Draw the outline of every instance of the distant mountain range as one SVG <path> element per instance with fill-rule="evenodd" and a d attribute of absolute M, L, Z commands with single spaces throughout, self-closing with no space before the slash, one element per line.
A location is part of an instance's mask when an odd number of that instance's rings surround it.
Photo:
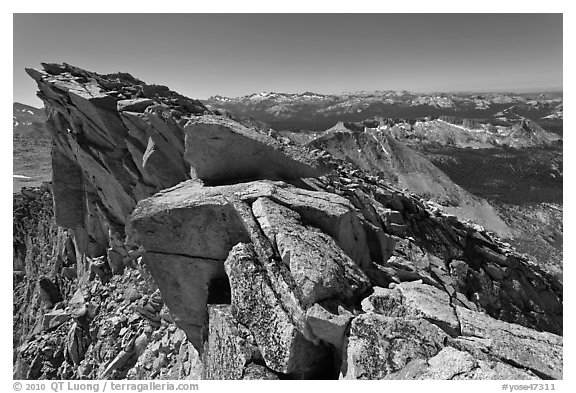
<path fill-rule="evenodd" d="M 269 123 L 275 129 L 325 130 L 333 126 L 339 121 L 361 121 L 374 116 L 414 119 L 430 116 L 452 116 L 462 119 L 480 119 L 494 123 L 510 122 L 520 117 L 532 120 L 548 130 L 562 135 L 563 95 L 557 92 L 530 94 L 502 93 L 431 93 L 421 94 L 404 91 L 374 91 L 327 95 L 309 92 L 293 94 L 269 92 L 253 94 L 236 98 L 213 96 L 203 102 L 210 107 L 236 113 Z"/>
<path fill-rule="evenodd" d="M 563 102 L 561 93 L 535 94 L 419 94 L 402 92 L 367 92 L 326 95 L 309 92 L 298 94 L 262 93 L 236 98 L 216 96 L 205 101 L 206 105 L 234 119 L 242 119 L 243 124 L 331 154 L 355 165 L 367 172 L 383 177 L 398 187 L 408 189 L 426 196 L 441 204 L 445 210 L 481 224 L 504 235 L 513 232 L 522 244 L 521 249 L 528 251 L 555 269 L 561 265 L 562 221 L 554 215 L 562 203 L 562 143 Z M 45 110 L 14 102 L 13 106 L 14 192 L 25 186 L 34 186 L 51 179 L 50 139 L 45 125 L 46 117 Z M 525 205 L 526 211 L 516 211 Z M 547 224 L 543 227 L 541 216 Z"/>
<path fill-rule="evenodd" d="M 442 117 L 435 119 L 427 119 L 415 121 L 396 121 L 379 117 L 375 117 L 361 122 L 352 122 L 338 123 L 351 130 L 370 130 L 385 133 L 406 144 L 416 148 L 426 145 L 467 148 L 482 148 L 505 147 L 519 148 L 554 145 L 562 139 L 557 134 L 546 131 L 535 122 L 527 118 L 509 119 L 509 125 L 495 125 L 467 119 L 459 120 L 449 117 Z"/>
<path fill-rule="evenodd" d="M 271 128 L 299 143 L 306 143 L 335 127 L 342 130 L 359 131 L 370 130 L 370 141 L 375 135 L 382 139 L 387 135 L 421 152 L 423 146 L 455 148 L 480 148 L 507 147 L 520 148 L 555 145 L 561 140 L 563 115 L 563 99 L 561 93 L 529 94 L 490 93 L 474 94 L 455 93 L 427 94 L 418 94 L 405 91 L 376 91 L 327 95 L 308 92 L 296 94 L 274 93 L 259 93 L 237 98 L 214 96 L 204 102 L 208 107 L 226 113 L 233 118 L 243 118 L 245 122 L 259 129 Z M 20 103 L 13 103 L 13 133 L 14 137 L 15 175 L 29 177 L 23 180 L 16 178 L 15 189 L 36 179 L 44 180 L 49 179 L 49 169 L 50 145 L 44 110 Z"/>

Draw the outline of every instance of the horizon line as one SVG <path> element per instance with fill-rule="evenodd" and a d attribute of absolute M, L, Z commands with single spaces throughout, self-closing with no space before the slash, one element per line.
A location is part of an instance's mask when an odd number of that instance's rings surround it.
<path fill-rule="evenodd" d="M 520 88 L 514 88 L 503 90 L 471 90 L 466 89 L 462 90 L 440 90 L 422 91 L 399 89 L 380 89 L 368 90 L 342 91 L 338 93 L 321 93 L 308 90 L 301 92 L 284 92 L 269 90 L 262 91 L 241 95 L 232 96 L 219 94 L 212 95 L 205 99 L 209 99 L 214 97 L 235 98 L 240 98 L 260 94 L 267 94 L 302 95 L 307 93 L 325 96 L 336 96 L 348 94 L 368 93 L 387 92 L 402 92 L 416 94 L 500 94 L 524 94 L 563 93 L 563 87 L 543 87 L 541 88 L 528 89 Z M 199 98 L 197 99 L 201 100 L 204 98 Z"/>
<path fill-rule="evenodd" d="M 348 94 L 370 93 L 385 92 L 402 92 L 414 94 L 493 94 L 533 94 L 556 93 L 563 94 L 563 87 L 554 87 L 546 88 L 527 89 L 519 88 L 503 90 L 445 90 L 423 91 L 416 91 L 400 89 L 388 89 L 384 90 L 380 89 L 370 90 L 342 91 L 339 93 L 320 93 L 307 90 L 303 92 L 297 92 L 293 93 L 273 91 L 261 91 L 248 94 L 233 96 L 228 96 L 220 94 L 215 94 L 205 98 L 188 97 L 188 98 L 200 100 L 208 100 L 215 97 L 232 98 L 241 98 L 264 93 L 271 93 L 289 95 L 302 95 L 307 93 L 325 96 L 338 96 Z M 29 103 L 13 100 L 13 103 L 17 103 L 27 105 L 34 108 L 41 109 Z M 34 98 L 41 100 L 38 96 L 34 95 Z"/>

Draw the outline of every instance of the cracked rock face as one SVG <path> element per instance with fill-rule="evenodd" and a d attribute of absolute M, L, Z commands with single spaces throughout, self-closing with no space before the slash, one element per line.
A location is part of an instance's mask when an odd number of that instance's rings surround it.
<path fill-rule="evenodd" d="M 193 182 L 186 183 L 143 201 L 133 213 L 131 227 L 135 237 L 147 250 L 144 259 L 156 279 L 166 301 L 196 346 L 200 351 L 200 327 L 204 317 L 210 281 L 223 275 L 224 262 L 235 244 L 253 242 L 258 248 L 257 257 L 265 264 L 271 259 L 276 261 L 282 275 L 290 277 L 286 285 L 292 286 L 290 297 L 303 310 L 317 302 L 326 299 L 338 300 L 344 304 L 352 304 L 358 301 L 371 285 L 365 273 L 338 245 L 337 241 L 314 227 L 305 227 L 303 219 L 313 220 L 322 224 L 329 221 L 338 222 L 338 216 L 348 221 L 353 208 L 344 201 L 324 193 L 300 190 L 281 182 L 260 181 L 227 186 L 205 187 Z M 314 201 L 307 209 L 303 209 L 303 202 Z M 231 285 L 234 298 L 243 298 L 235 293 L 235 286 Z M 304 323 L 304 310 L 298 318 Z M 351 245 L 346 238 L 341 244 Z M 304 216 L 298 215 L 297 210 L 303 211 Z M 165 209 L 177 205 L 177 209 Z"/>
<path fill-rule="evenodd" d="M 545 332 L 539 332 L 517 325 L 499 321 L 482 313 L 451 304 L 448 294 L 420 282 L 398 284 L 392 289 L 376 288 L 373 294 L 365 299 L 366 315 L 374 314 L 377 321 L 382 321 L 381 316 L 405 320 L 426 321 L 440 328 L 452 338 L 444 340 L 442 351 L 434 356 L 425 356 L 395 369 L 389 368 L 385 377 L 391 379 L 456 379 L 460 378 L 473 379 L 487 378 L 494 379 L 506 379 L 513 376 L 518 379 L 533 379 L 537 377 L 548 379 L 562 379 L 562 341 L 560 336 Z M 348 368 L 343 370 L 343 375 L 347 376 L 350 371 L 358 378 L 372 379 L 381 377 L 382 367 L 370 364 L 374 356 L 368 355 L 364 347 L 381 347 L 379 334 L 381 329 L 372 327 L 375 322 L 371 324 L 361 320 L 357 329 L 351 331 L 347 349 Z M 418 345 L 426 346 L 427 339 L 423 336 L 418 339 L 424 341 Z M 354 328 L 357 317 L 351 324 Z"/>
<path fill-rule="evenodd" d="M 37 82 L 39 89 L 38 95 L 45 103 L 48 113 L 48 125 L 53 141 L 52 161 L 54 177 L 53 183 L 57 223 L 68 228 L 81 228 L 89 233 L 90 237 L 84 251 L 95 257 L 105 245 L 107 234 L 106 229 L 111 228 L 122 235 L 129 216 L 138 201 L 160 190 L 192 178 L 208 182 L 233 181 L 240 178 L 253 179 L 265 178 L 292 179 L 322 175 L 330 169 L 330 164 L 316 158 L 306 150 L 284 144 L 261 131 L 226 117 L 212 115 L 210 110 L 198 101 L 184 97 L 163 86 L 148 85 L 127 74 L 98 75 L 69 65 L 43 64 L 45 70 L 26 69 L 30 76 Z"/>
<path fill-rule="evenodd" d="M 325 299 L 338 298 L 347 303 L 351 303 L 367 291 L 370 285 L 368 278 L 356 264 L 342 250 L 331 237 L 314 228 L 303 226 L 300 215 L 287 207 L 277 204 L 266 198 L 259 198 L 252 204 L 252 209 L 256 218 L 267 237 L 276 248 L 281 257 L 283 262 L 289 269 L 297 285 L 302 293 L 302 303 L 309 305 Z"/>
<path fill-rule="evenodd" d="M 493 380 L 497 379 L 510 380 L 527 380 L 540 379 L 529 370 L 523 370 L 498 361 L 480 360 L 476 358 L 469 353 L 458 350 L 452 347 L 445 347 L 435 356 L 427 360 L 419 359 L 413 360 L 400 371 L 388 375 L 383 379 L 414 380 L 416 379 L 421 380 L 431 379 L 446 380 L 460 380 L 464 379 L 468 380 L 485 379 Z"/>
<path fill-rule="evenodd" d="M 419 282 L 406 282 L 394 287 L 394 289 L 374 288 L 374 293 L 363 300 L 363 309 L 367 312 L 372 312 L 392 317 L 401 316 L 421 317 L 442 328 L 443 330 L 452 335 L 458 335 L 460 330 L 460 324 L 455 310 L 451 304 L 450 296 L 446 292 L 429 285 L 422 284 Z"/>
<path fill-rule="evenodd" d="M 496 321 L 489 317 L 458 306 L 456 312 L 461 325 L 461 332 L 462 336 L 482 339 L 474 350 L 478 348 L 491 354 L 504 362 L 524 368 L 543 378 L 552 379 L 562 379 L 562 337 L 546 332 L 537 332 L 521 326 L 500 321 Z"/>
<path fill-rule="evenodd" d="M 242 379 L 277 379 L 276 374 L 265 366 L 259 365 L 262 361 L 262 356 L 250 331 L 233 317 L 229 305 L 210 305 L 208 313 L 209 331 L 203 354 L 205 367 L 203 371 L 203 379 L 230 380 Z M 260 378 L 255 378 L 256 374 L 262 374 Z"/>
<path fill-rule="evenodd" d="M 232 250 L 225 264 L 233 294 L 232 312 L 238 321 L 248 327 L 253 334 L 256 342 L 262 352 L 262 356 L 267 366 L 276 372 L 304 378 L 323 371 L 322 359 L 331 355 L 324 345 L 311 341 L 305 325 L 304 312 L 296 293 L 298 289 L 290 278 L 290 274 L 282 263 L 266 262 L 260 261 L 252 247 L 239 243 Z"/>
<path fill-rule="evenodd" d="M 447 336 L 443 331 L 436 326 L 423 319 L 411 319 L 385 316 L 371 313 L 367 313 L 355 318 L 352 322 L 344 356 L 342 375 L 344 379 L 381 379 L 389 374 L 400 370 L 407 365 L 410 360 L 415 358 L 424 359 L 435 356 L 442 348 Z"/>
<path fill-rule="evenodd" d="M 56 223 L 68 231 L 64 234 L 37 224 L 28 226 L 66 262 L 51 264 L 49 284 L 35 286 L 23 280 L 17 297 L 38 290 L 32 303 L 43 310 L 35 313 L 41 323 L 17 342 L 18 376 L 42 378 L 140 378 L 275 379 L 337 378 L 352 379 L 498 379 L 562 378 L 562 283 L 481 227 L 439 212 L 428 200 L 395 187 L 321 151 L 296 146 L 251 121 L 219 114 L 162 86 L 148 85 L 127 74 L 98 75 L 69 65 L 44 64 L 44 71 L 27 70 L 39 85 L 39 95 L 46 105 L 53 142 L 53 192 Z M 14 240 L 20 279 L 29 274 L 39 283 L 38 265 L 47 258 L 32 254 L 37 248 L 19 227 Z M 137 291 L 142 276 L 133 273 L 150 274 L 154 281 L 154 295 Z M 19 326 L 27 322 L 26 309 L 18 310 Z M 55 350 L 39 354 L 45 343 Z M 43 332 L 40 337 L 32 337 L 35 328 Z"/>

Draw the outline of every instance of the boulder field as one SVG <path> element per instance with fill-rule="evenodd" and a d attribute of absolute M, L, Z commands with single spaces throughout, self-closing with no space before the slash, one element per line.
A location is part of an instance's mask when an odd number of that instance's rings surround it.
<path fill-rule="evenodd" d="M 15 265 L 23 300 L 32 299 L 41 324 L 15 335 L 15 377 L 25 378 L 380 379 L 562 379 L 562 283 L 481 226 L 444 214 L 425 198 L 397 188 L 320 149 L 309 150 L 277 135 L 265 126 L 237 116 L 214 111 L 163 86 L 149 85 L 125 73 L 100 75 L 65 64 L 43 64 L 44 70 L 26 70 L 39 86 L 38 94 L 45 104 L 52 141 L 54 221 L 49 217 L 27 229 L 32 234 L 43 228 L 44 242 L 51 242 L 51 257 L 33 254 L 24 228 L 15 243 Z M 28 265 L 48 258 L 52 262 L 43 282 Z M 17 311 L 32 307 L 15 301 Z"/>

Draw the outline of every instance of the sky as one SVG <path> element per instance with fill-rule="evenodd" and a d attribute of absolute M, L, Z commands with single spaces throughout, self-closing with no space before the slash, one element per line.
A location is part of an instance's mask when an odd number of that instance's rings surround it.
<path fill-rule="evenodd" d="M 24 71 L 25 67 L 39 68 L 41 62 L 66 62 L 98 73 L 127 72 L 148 83 L 163 84 L 189 97 L 203 99 L 215 95 L 235 97 L 263 91 L 294 93 L 308 91 L 324 94 L 366 90 L 406 90 L 418 92 L 445 91 L 533 91 L 562 89 L 562 14 L 13 14 L 13 65 L 14 101 L 42 107 L 41 101 L 35 97 L 36 86 Z"/>

